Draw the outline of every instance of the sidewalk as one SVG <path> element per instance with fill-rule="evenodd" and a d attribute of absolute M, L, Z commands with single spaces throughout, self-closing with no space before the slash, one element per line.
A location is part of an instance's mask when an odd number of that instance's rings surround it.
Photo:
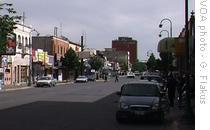
<path fill-rule="evenodd" d="M 15 85 L 3 86 L 0 90 L 0 92 L 12 91 L 19 90 L 29 89 L 34 87 L 35 85 L 36 84 L 32 84 L 31 86 L 26 85 L 28 84 L 24 84 L 22 85 Z M 57 85 L 63 85 L 75 83 L 72 81 L 68 81 L 70 82 L 65 81 L 63 82 L 58 82 Z"/>
<path fill-rule="evenodd" d="M 33 87 L 33 85 L 29 86 L 25 84 L 23 85 L 18 85 L 14 86 L 14 85 L 7 86 L 3 86 L 0 91 L 1 92 L 10 91 L 19 90 L 28 89 Z"/>
<path fill-rule="evenodd" d="M 170 109 L 169 115 L 169 119 L 171 119 L 173 123 L 172 122 L 172 126 L 174 129 L 172 130 L 194 130 L 195 128 L 195 116 L 190 118 L 187 118 L 183 115 L 185 115 L 185 111 L 186 112 L 184 107 L 180 108 L 178 106 L 178 102 L 176 102 L 175 105 L 175 107 Z"/>
<path fill-rule="evenodd" d="M 11 91 L 18 90 L 29 89 L 34 87 L 35 85 L 36 84 L 31 84 L 33 85 L 29 86 L 26 84 L 22 85 L 15 85 L 3 86 L 0 90 L 0 92 Z M 57 85 L 66 85 L 74 83 L 74 81 L 61 81 L 63 82 L 58 82 Z M 97 82 L 104 82 L 104 79 L 99 79 L 97 80 L 95 81 Z"/>

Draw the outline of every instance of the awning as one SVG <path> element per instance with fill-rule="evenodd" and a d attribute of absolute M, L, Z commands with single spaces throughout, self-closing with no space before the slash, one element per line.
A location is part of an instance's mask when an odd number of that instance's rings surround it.
<path fill-rule="evenodd" d="M 181 56 L 185 54 L 185 39 L 183 38 L 173 37 L 175 38 L 165 38 L 159 41 L 158 46 L 158 52 L 163 53 L 175 53 L 176 56 Z"/>

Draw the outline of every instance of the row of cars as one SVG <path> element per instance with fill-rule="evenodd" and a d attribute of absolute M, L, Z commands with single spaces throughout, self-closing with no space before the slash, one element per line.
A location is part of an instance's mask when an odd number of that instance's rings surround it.
<path fill-rule="evenodd" d="M 159 121 L 163 121 L 166 113 L 168 112 L 169 108 L 169 103 L 166 92 L 165 87 L 164 81 L 160 76 L 156 75 L 142 75 L 140 79 L 141 80 L 131 81 L 133 82 L 125 83 L 121 88 L 121 90 L 116 94 L 120 96 L 119 100 L 118 109 L 116 113 L 116 119 L 118 122 L 122 122 L 130 118 L 151 118 L 156 119 Z"/>
<path fill-rule="evenodd" d="M 46 87 L 44 86 L 49 87 L 55 87 L 58 81 L 56 81 L 58 80 L 49 76 L 44 76 L 39 78 L 38 78 L 36 82 L 36 87 Z M 78 76 L 75 81 L 76 82 L 85 82 L 83 83 L 90 81 L 95 81 L 95 78 L 92 76 L 87 77 L 89 76 Z"/>

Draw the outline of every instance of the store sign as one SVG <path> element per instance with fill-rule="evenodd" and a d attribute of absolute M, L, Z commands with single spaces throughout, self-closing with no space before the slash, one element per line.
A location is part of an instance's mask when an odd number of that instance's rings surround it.
<path fill-rule="evenodd" d="M 16 53 L 16 34 L 12 33 L 11 33 L 7 35 L 5 35 L 1 34 L 0 37 L 0 55 L 15 55 Z"/>
<path fill-rule="evenodd" d="M 44 63 L 49 63 L 49 59 L 48 54 L 47 52 L 38 52 L 38 61 L 40 61 Z"/>
<path fill-rule="evenodd" d="M 0 68 L 0 73 L 3 73 L 3 68 Z"/>
<path fill-rule="evenodd" d="M 184 49 L 185 44 L 185 40 L 183 38 L 179 38 L 175 37 L 176 38 L 165 38 L 159 41 L 158 46 L 158 52 L 164 52 L 175 53 L 177 55 L 183 55 L 185 50 L 184 51 L 185 47 Z"/>

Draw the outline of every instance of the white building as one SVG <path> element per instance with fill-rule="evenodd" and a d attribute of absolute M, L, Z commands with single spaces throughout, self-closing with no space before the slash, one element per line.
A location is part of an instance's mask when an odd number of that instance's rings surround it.
<path fill-rule="evenodd" d="M 14 32 L 16 35 L 16 55 L 12 56 L 7 56 L 7 63 L 8 61 L 6 68 L 7 72 L 4 73 L 4 85 L 22 85 L 27 84 L 27 83 L 29 79 L 29 71 L 30 59 L 30 55 L 28 54 L 32 53 L 30 49 L 31 45 L 31 32 L 32 28 L 21 24 L 17 24 L 16 27 L 17 27 L 14 31 Z M 26 55 L 23 55 L 24 54 Z"/>

